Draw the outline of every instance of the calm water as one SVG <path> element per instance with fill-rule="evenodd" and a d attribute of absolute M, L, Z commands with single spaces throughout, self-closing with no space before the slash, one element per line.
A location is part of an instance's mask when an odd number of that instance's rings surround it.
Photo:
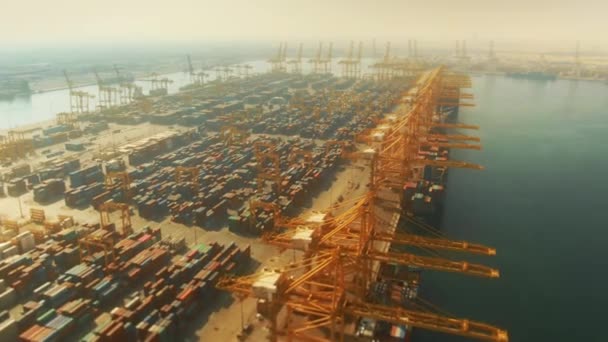
<path fill-rule="evenodd" d="M 29 98 L 19 98 L 12 101 L 0 101 L 0 130 L 13 128 L 24 125 L 37 123 L 41 121 L 46 121 L 55 118 L 57 113 L 69 111 L 69 91 L 65 89 L 36 94 L 33 95 Z M 168 74 L 163 76 L 175 81 L 169 84 L 169 93 L 176 93 L 180 87 L 191 83 L 189 75 L 182 72 Z M 246 63 L 253 67 L 250 72 L 255 73 L 263 73 L 269 71 L 269 64 L 264 60 L 255 60 Z M 362 73 L 371 73 L 370 65 L 376 61 L 370 58 L 362 58 Z M 80 90 L 86 91 L 98 97 L 98 89 L 96 85 L 92 85 L 78 88 Z M 339 58 L 332 59 L 332 71 L 339 76 L 342 66 L 338 64 Z M 148 82 L 136 81 L 136 84 L 142 87 L 144 94 L 148 94 L 151 84 Z M 304 73 L 310 72 L 312 67 L 307 58 L 303 58 L 302 69 Z M 216 76 L 216 71 L 206 71 L 209 75 L 208 80 L 214 80 Z M 90 104 L 92 110 L 97 106 L 96 99 L 92 99 Z"/>
<path fill-rule="evenodd" d="M 480 242 L 497 247 L 498 255 L 493 258 L 477 258 L 472 260 L 483 261 L 501 269 L 501 278 L 497 280 L 474 278 L 456 274 L 424 273 L 424 296 L 450 313 L 499 325 L 509 330 L 511 341 L 539 342 L 544 341 L 608 341 L 604 329 L 608 320 L 608 207 L 608 180 L 608 86 L 600 83 L 568 81 L 543 82 L 485 76 L 473 78 L 477 107 L 461 112 L 460 121 L 480 124 L 484 151 L 453 151 L 452 158 L 473 161 L 487 166 L 485 171 L 451 170 L 447 206 L 444 216 L 444 231 L 449 237 Z M 420 333 L 415 342 L 466 340 L 443 335 Z"/>

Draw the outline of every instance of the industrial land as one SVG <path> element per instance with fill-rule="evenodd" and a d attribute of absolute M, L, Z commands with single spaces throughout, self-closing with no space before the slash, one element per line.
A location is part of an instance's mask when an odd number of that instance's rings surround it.
<path fill-rule="evenodd" d="M 497 254 L 493 248 L 469 242 L 449 240 L 438 229 L 449 168 L 464 168 L 476 173 L 484 166 L 449 159 L 451 148 L 481 150 L 480 139 L 465 132 L 479 127 L 458 121 L 459 108 L 474 105 L 470 79 L 456 64 L 450 68 L 418 56 L 416 41 L 410 41 L 407 57 L 396 57 L 387 43 L 383 56 L 375 60 L 369 73 L 362 69 L 362 44 L 347 45 L 335 68 L 332 44 L 320 45 L 311 60 L 304 60 L 301 46 L 289 57 L 286 42 L 268 59 L 269 73 L 256 73 L 246 64 L 217 67 L 215 80 L 188 58 L 187 71 L 192 82 L 173 95 L 167 89 L 172 80 L 157 72 L 145 80 L 152 86 L 146 95 L 128 76 L 105 81 L 97 75 L 98 93 L 92 94 L 76 87 L 67 70 L 63 76 L 69 92 L 70 112 L 58 113 L 56 121 L 5 131 L 0 148 L 2 164 L 2 241 L 0 245 L 0 309 L 8 312 L 0 328 L 1 341 L 221 341 L 225 340 L 408 341 L 414 329 L 424 329 L 489 341 L 509 341 L 507 330 L 483 322 L 483 317 L 465 318 L 446 316 L 416 295 L 425 269 L 496 279 L 500 271 L 484 265 L 438 257 L 434 250 L 448 250 L 490 256 Z M 88 102 L 94 95 L 100 108 L 92 109 Z M 459 45 L 457 58 L 466 57 L 466 49 Z M 303 73 L 303 63 L 308 63 L 312 72 Z"/>

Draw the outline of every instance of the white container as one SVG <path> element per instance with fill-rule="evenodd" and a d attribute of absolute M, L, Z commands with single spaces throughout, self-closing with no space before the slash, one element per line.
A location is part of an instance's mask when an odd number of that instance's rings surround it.
<path fill-rule="evenodd" d="M 13 256 L 15 256 L 19 254 L 19 252 L 17 246 L 13 246 L 11 247 L 6 249 L 3 253 L 3 259 L 7 259 Z"/>
<path fill-rule="evenodd" d="M 20 234 L 16 237 L 19 243 L 20 248 L 22 253 L 25 253 L 35 248 L 35 241 L 34 237 L 32 233 L 28 231 L 21 234 Z"/>
<path fill-rule="evenodd" d="M 8 248 L 12 247 L 11 246 L 11 243 L 7 241 L 8 242 L 4 242 L 0 243 L 0 254 L 2 254 L 2 252 Z"/>
<path fill-rule="evenodd" d="M 264 270 L 263 274 L 252 284 L 252 290 L 256 298 L 261 299 L 265 299 L 271 301 L 274 297 L 277 291 L 278 283 L 281 277 L 281 273 L 268 270 Z"/>

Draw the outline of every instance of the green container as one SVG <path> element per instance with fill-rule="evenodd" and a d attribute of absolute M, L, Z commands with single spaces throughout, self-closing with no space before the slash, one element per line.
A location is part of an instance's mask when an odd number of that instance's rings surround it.
<path fill-rule="evenodd" d="M 57 316 L 56 310 L 54 309 L 50 309 L 37 318 L 37 323 L 41 325 L 43 325 L 46 323 L 47 323 Z"/>

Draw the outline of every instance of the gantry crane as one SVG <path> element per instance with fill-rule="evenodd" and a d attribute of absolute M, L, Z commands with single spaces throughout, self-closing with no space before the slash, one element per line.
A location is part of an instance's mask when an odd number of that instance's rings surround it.
<path fill-rule="evenodd" d="M 254 67 L 248 64 L 244 64 L 243 66 L 242 64 L 243 75 L 245 78 L 249 78 L 250 72 L 253 68 Z"/>
<path fill-rule="evenodd" d="M 452 240 L 412 236 L 408 234 L 399 234 L 395 237 L 393 232 L 382 231 L 376 224 L 376 218 L 373 192 L 369 192 L 355 203 L 350 205 L 347 210 L 322 225 L 323 229 L 310 229 L 307 243 L 302 243 L 296 240 L 305 238 L 302 230 L 292 229 L 275 234 L 266 236 L 265 241 L 270 244 L 283 248 L 294 248 L 298 246 L 308 255 L 313 255 L 324 249 L 331 250 L 340 247 L 346 252 L 358 257 L 361 264 L 372 262 L 389 262 L 441 271 L 454 272 L 484 277 L 497 278 L 499 274 L 498 270 L 485 266 L 462 261 L 455 261 L 434 257 L 421 256 L 416 254 L 384 251 L 377 248 L 372 241 L 391 242 L 395 238 L 399 244 L 411 245 L 421 247 L 428 247 L 432 246 L 437 249 L 449 249 L 462 251 L 475 250 L 478 254 L 485 250 L 485 255 L 495 255 L 495 250 L 485 246 Z M 371 273 L 365 278 L 372 279 Z M 367 271 L 371 272 L 371 268 Z"/>
<path fill-rule="evenodd" d="M 110 214 L 118 209 L 120 211 L 121 225 L 121 233 L 123 236 L 127 236 L 133 232 L 130 215 L 130 206 L 126 203 L 118 203 L 109 201 L 101 204 L 98 209 L 100 216 L 100 224 L 102 228 L 109 226 L 111 222 Z"/>
<path fill-rule="evenodd" d="M 92 235 L 88 235 L 78 240 L 79 246 L 80 259 L 82 263 L 86 255 L 91 256 L 97 251 L 103 251 L 104 255 L 104 261 L 106 266 L 110 263 L 115 259 L 114 246 L 114 238 L 110 235 L 105 236 L 107 237 L 103 237 Z"/>
<path fill-rule="evenodd" d="M 321 73 L 322 69 L 322 65 L 323 61 L 322 56 L 323 43 L 319 41 L 319 45 L 314 57 L 308 61 L 312 64 L 312 73 L 315 74 Z"/>
<path fill-rule="evenodd" d="M 36 128 L 16 130 L 18 129 L 9 130 L 7 136 L 0 136 L 0 160 L 13 160 L 25 157 L 26 156 L 35 153 L 34 143 L 32 138 L 26 136 L 26 135 L 41 129 L 36 127 Z"/>
<path fill-rule="evenodd" d="M 320 63 L 322 65 L 322 69 L 324 74 L 331 74 L 332 72 L 332 67 L 333 55 L 332 57 L 333 49 L 333 41 L 329 43 L 328 51 L 326 57 L 321 60 Z"/>
<path fill-rule="evenodd" d="M 117 79 L 120 81 L 119 85 L 120 89 L 119 92 L 120 92 L 119 96 L 121 104 L 127 104 L 133 101 L 137 98 L 143 96 L 142 88 L 138 86 L 127 78 L 120 74 L 120 69 L 115 63 L 113 66 Z"/>
<path fill-rule="evenodd" d="M 66 70 L 63 70 L 63 74 L 67 84 L 69 92 L 70 98 L 70 112 L 74 113 L 83 114 L 89 112 L 91 98 L 92 99 L 96 97 L 84 91 L 76 90 L 76 89 Z"/>
<path fill-rule="evenodd" d="M 241 128 L 245 125 L 241 123 L 248 119 L 248 112 L 244 111 L 238 113 L 234 113 L 230 116 L 228 124 L 224 126 L 220 127 L 220 135 L 222 139 L 227 146 L 244 146 L 247 142 L 250 136 L 249 131 Z"/>
<path fill-rule="evenodd" d="M 163 96 L 168 94 L 168 85 L 174 82 L 166 77 L 161 78 L 157 73 L 152 73 L 148 79 L 144 79 L 141 81 L 150 82 L 151 84 L 150 96 Z"/>
<path fill-rule="evenodd" d="M 276 56 L 268 60 L 268 61 L 271 65 L 271 72 L 285 72 L 286 70 L 285 61 L 286 63 L 286 58 L 287 42 L 281 42 L 278 49 Z"/>
<path fill-rule="evenodd" d="M 342 65 L 342 76 L 346 78 L 352 79 L 356 79 L 360 78 L 361 74 L 361 68 L 362 46 L 362 42 L 359 42 L 358 48 L 356 56 L 354 50 L 354 41 L 352 41 L 346 57 L 338 62 L 338 63 Z"/>
<path fill-rule="evenodd" d="M 288 61 L 287 64 L 291 65 L 291 72 L 295 74 L 301 74 L 302 72 L 302 51 L 303 45 L 301 42 L 298 48 L 296 58 Z"/>
<path fill-rule="evenodd" d="M 116 179 L 120 180 L 120 187 L 123 191 L 123 195 L 125 203 L 129 202 L 131 198 L 131 180 L 128 171 L 111 171 L 106 173 L 105 178 L 105 183 L 106 187 L 110 187 L 116 184 Z"/>
<path fill-rule="evenodd" d="M 311 257 L 294 262 L 279 270 L 264 270 L 260 273 L 244 277 L 222 277 L 217 284 L 217 288 L 234 293 L 241 300 L 252 297 L 258 299 L 258 307 L 263 315 L 271 321 L 270 336 L 272 341 L 277 341 L 279 336 L 286 336 L 288 340 L 317 341 L 344 341 L 346 321 L 350 318 L 366 317 L 378 319 L 396 324 L 405 324 L 414 327 L 488 341 L 509 341 L 507 332 L 491 325 L 475 321 L 439 315 L 425 311 L 366 303 L 347 285 L 351 280 L 357 278 L 361 265 L 350 255 L 338 248 L 331 250 L 323 251 Z M 284 323 L 279 321 L 281 311 L 287 311 Z M 293 319 L 295 314 L 305 315 L 307 319 Z"/>
<path fill-rule="evenodd" d="M 375 203 L 377 192 L 393 187 L 401 189 L 403 182 L 414 179 L 413 169 L 426 165 L 446 167 L 463 167 L 481 169 L 480 165 L 444 160 L 426 160 L 418 156 L 419 148 L 429 142 L 442 143 L 441 147 L 477 148 L 468 144 L 447 145 L 444 135 L 430 132 L 430 127 L 435 121 L 436 108 L 440 107 L 442 70 L 438 68 L 418 81 L 421 89 L 412 102 L 413 108 L 401 119 L 393 123 L 373 149 L 360 153 L 372 160 L 371 179 L 388 180 L 393 183 L 371 182 L 371 192 L 347 206 L 334 216 L 308 225 L 304 219 L 281 219 L 279 226 L 264 235 L 263 240 L 283 248 L 299 248 L 307 252 L 304 260 L 290 265 L 281 272 L 270 271 L 248 278 L 222 278 L 217 287 L 237 293 L 240 297 L 255 296 L 261 300 L 258 307 L 272 321 L 271 332 L 274 341 L 278 334 L 286 334 L 289 340 L 297 339 L 320 341 L 344 340 L 346 317 L 365 317 L 489 341 L 509 341 L 506 331 L 484 323 L 449 317 L 407 307 L 398 308 L 364 302 L 374 271 L 379 263 L 396 263 L 431 269 L 494 278 L 499 276 L 498 271 L 486 266 L 412 254 L 389 251 L 386 247 L 388 243 L 403 244 L 426 248 L 453 250 L 495 256 L 495 249 L 460 241 L 398 233 L 377 216 Z M 284 307 L 288 313 L 284 328 L 280 328 L 276 318 Z M 452 140 L 479 141 L 476 137 L 457 136 Z M 308 319 L 291 320 L 293 313 L 304 314 Z M 323 332 L 320 328 L 329 329 L 329 334 Z"/>
<path fill-rule="evenodd" d="M 63 125 L 68 126 L 75 130 L 79 129 L 79 121 L 76 113 L 70 112 L 60 112 L 62 113 L 57 113 L 56 117 L 58 126 L 59 125 Z"/>
<path fill-rule="evenodd" d="M 255 228 L 259 220 L 259 211 L 262 210 L 266 212 L 271 212 L 273 215 L 273 227 L 282 223 L 280 207 L 274 203 L 267 202 L 256 199 L 251 199 L 249 202 L 249 214 L 250 212 L 249 220 L 250 226 Z"/>
<path fill-rule="evenodd" d="M 382 60 L 373 64 L 372 66 L 376 71 L 376 80 L 380 81 L 384 81 L 392 78 L 393 74 L 394 66 L 394 62 L 391 58 L 391 43 L 387 41 L 386 46 L 385 53 Z"/>
<path fill-rule="evenodd" d="M 103 109 L 110 108 L 118 104 L 120 91 L 118 89 L 106 85 L 99 75 L 96 69 L 93 69 L 96 79 L 98 87 L 98 106 Z"/>

